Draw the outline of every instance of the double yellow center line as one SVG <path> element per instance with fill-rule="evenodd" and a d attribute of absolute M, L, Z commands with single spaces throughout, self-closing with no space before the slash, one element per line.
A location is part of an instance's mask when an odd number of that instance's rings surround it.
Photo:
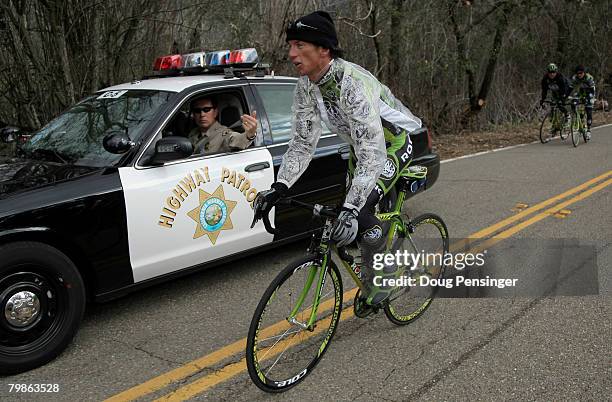
<path fill-rule="evenodd" d="M 468 236 L 467 242 L 487 239 L 478 244 L 478 249 L 485 249 L 513 235 L 531 225 L 540 221 L 566 207 L 588 197 L 612 184 L 612 169 L 580 185 L 528 208 L 519 213 L 472 234 Z M 185 379 L 232 357 L 243 353 L 246 347 L 246 337 L 202 357 L 111 397 L 106 401 L 132 401 L 149 395 Z M 201 377 L 190 383 L 158 399 L 162 401 L 182 401 L 199 394 L 218 384 L 228 380 L 246 370 L 246 362 L 243 358 L 237 362 L 227 365 L 211 374 Z M 262 330 L 262 336 L 274 335 L 286 329 L 288 325 L 286 321 L 282 321 Z M 325 311 L 333 308 L 333 299 L 328 299 L 319 306 L 319 311 Z M 352 308 L 345 308 L 341 315 L 341 322 L 353 316 Z M 356 292 L 356 287 L 344 293 L 343 300 L 351 300 Z M 467 247 L 463 241 L 451 245 L 451 252 Z M 543 211 L 525 220 L 518 222 L 539 211 Z M 556 203 L 571 196 L 572 197 L 560 203 Z M 506 230 L 499 231 L 509 226 Z"/>

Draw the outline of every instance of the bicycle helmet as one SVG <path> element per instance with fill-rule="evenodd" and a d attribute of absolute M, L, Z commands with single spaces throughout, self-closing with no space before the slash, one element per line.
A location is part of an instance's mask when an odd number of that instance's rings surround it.
<path fill-rule="evenodd" d="M 578 65 L 577 67 L 576 65 L 575 71 L 576 73 L 581 72 L 586 72 L 586 70 L 584 66 L 585 65 Z"/>
<path fill-rule="evenodd" d="M 557 72 L 558 70 L 557 64 L 551 63 L 547 66 L 547 72 Z"/>

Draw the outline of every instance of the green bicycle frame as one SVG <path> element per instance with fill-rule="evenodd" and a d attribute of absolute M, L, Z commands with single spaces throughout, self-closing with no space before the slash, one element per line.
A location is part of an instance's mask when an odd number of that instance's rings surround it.
<path fill-rule="evenodd" d="M 313 330 L 316 317 L 321 299 L 322 288 L 323 288 L 328 267 L 327 264 L 333 250 L 338 256 L 339 254 L 335 245 L 331 251 L 326 242 L 322 242 L 315 253 L 322 256 L 320 265 L 312 265 L 309 270 L 304 286 L 293 309 L 287 319 L 290 322 L 295 322 L 295 318 L 298 312 L 302 307 L 318 273 L 318 277 L 312 306 L 309 318 L 306 324 L 299 324 L 304 326 L 309 330 Z M 387 249 L 392 246 L 393 238 L 397 231 L 401 234 L 410 238 L 410 236 L 404 222 L 401 218 L 401 209 L 406 197 L 406 190 L 401 190 L 398 194 L 393 211 L 390 212 L 375 214 L 381 221 L 392 221 L 387 237 Z M 342 258 L 340 258 L 344 267 L 359 288 L 363 290 L 363 283 L 351 266 L 349 262 Z M 406 171 L 400 175 L 408 178 L 423 179 L 427 173 L 414 173 Z"/>
<path fill-rule="evenodd" d="M 581 100 L 573 112 L 577 118 L 573 119 L 573 129 L 577 130 L 581 132 L 585 129 L 586 125 L 584 121 L 585 115 L 585 106 L 581 98 Z"/>
<path fill-rule="evenodd" d="M 555 104 L 552 109 L 551 112 L 551 123 L 554 130 L 560 130 L 562 129 L 561 125 L 560 116 L 561 112 L 558 106 Z"/>
<path fill-rule="evenodd" d="M 313 329 L 314 324 L 320 301 L 321 293 L 324 284 L 325 276 L 327 269 L 327 262 L 329 253 L 324 253 L 320 266 L 314 265 L 310 267 L 307 279 L 303 289 L 297 301 L 295 306 L 287 319 L 289 321 L 295 320 L 295 317 L 302 306 L 311 287 L 318 270 L 319 272 L 319 276 L 315 296 L 311 310 L 311 313 L 307 324 L 306 325 L 308 329 Z"/>

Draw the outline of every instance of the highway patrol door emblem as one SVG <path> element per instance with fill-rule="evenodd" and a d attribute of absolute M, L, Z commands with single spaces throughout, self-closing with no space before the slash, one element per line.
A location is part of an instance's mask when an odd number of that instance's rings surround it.
<path fill-rule="evenodd" d="M 212 195 L 201 189 L 199 191 L 199 206 L 188 212 L 188 216 L 196 222 L 196 229 L 193 238 L 196 239 L 206 235 L 214 246 L 222 230 L 232 230 L 233 226 L 230 215 L 237 203 L 236 201 L 226 200 L 222 185 L 219 185 Z"/>

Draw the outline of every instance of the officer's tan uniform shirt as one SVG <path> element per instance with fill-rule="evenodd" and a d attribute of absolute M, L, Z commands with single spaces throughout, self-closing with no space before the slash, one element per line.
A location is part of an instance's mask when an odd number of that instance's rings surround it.
<path fill-rule="evenodd" d="M 191 130 L 188 137 L 194 146 L 194 154 L 225 152 L 229 152 L 247 148 L 253 142 L 247 138 L 247 134 L 235 132 L 215 121 L 205 133 L 201 133 L 199 126 Z"/>

